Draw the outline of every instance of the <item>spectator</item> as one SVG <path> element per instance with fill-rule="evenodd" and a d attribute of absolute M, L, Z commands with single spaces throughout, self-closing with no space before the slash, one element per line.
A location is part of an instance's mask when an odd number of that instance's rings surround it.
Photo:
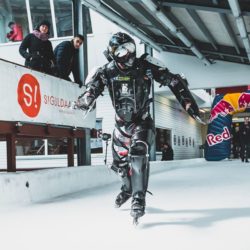
<path fill-rule="evenodd" d="M 25 64 L 25 66 L 29 67 L 29 68 L 50 74 L 52 74 L 52 67 L 53 67 L 55 63 L 55 59 L 51 42 L 47 39 L 49 39 L 49 34 L 50 24 L 48 21 L 44 20 L 37 25 L 34 31 L 26 36 L 22 42 L 19 49 L 20 54 L 26 59 Z"/>
<path fill-rule="evenodd" d="M 80 46 L 82 45 L 84 41 L 84 37 L 83 36 L 78 34 L 70 41 L 65 41 L 57 45 L 54 51 L 57 67 L 57 73 L 59 77 L 66 80 L 71 81 L 70 77 L 69 76 L 71 72 L 73 73 L 74 81 L 79 84 L 80 88 L 82 85 L 80 78 L 77 63 L 78 63 L 78 59 L 77 61 Z"/>
<path fill-rule="evenodd" d="M 13 22 L 14 21 L 9 22 L 8 27 L 12 30 L 6 35 L 9 40 L 10 41 L 15 42 L 24 40 L 23 39 L 23 33 L 21 25 L 18 24 Z"/>
<path fill-rule="evenodd" d="M 239 126 L 236 126 L 234 129 L 232 136 L 233 148 L 233 158 L 237 159 L 239 158 L 240 146 L 240 137 Z"/>
<path fill-rule="evenodd" d="M 171 148 L 170 144 L 166 143 L 163 144 L 162 153 L 162 157 L 161 161 L 164 161 L 173 160 L 173 155 L 174 157 L 172 146 Z"/>
<path fill-rule="evenodd" d="M 240 143 L 241 149 L 240 154 L 242 162 L 250 162 L 248 161 L 249 153 L 249 147 L 250 139 L 249 141 L 250 133 L 249 118 L 247 117 L 244 118 L 244 123 L 240 128 L 239 132 L 240 138 Z"/>

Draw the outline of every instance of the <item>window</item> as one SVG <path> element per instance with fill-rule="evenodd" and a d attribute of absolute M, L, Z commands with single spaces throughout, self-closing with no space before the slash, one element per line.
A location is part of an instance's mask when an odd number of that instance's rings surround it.
<path fill-rule="evenodd" d="M 25 0 L 1 0 L 0 15 L 0 43 L 13 42 L 21 41 L 29 32 L 27 13 L 26 4 L 25 5 Z M 15 26 L 12 31 L 8 26 L 9 22 L 14 22 Z M 14 31 L 19 33 L 15 37 L 11 36 L 11 32 L 15 32 Z M 8 39 L 7 36 L 10 38 L 12 39 Z"/>
<path fill-rule="evenodd" d="M 67 0 L 54 0 L 55 17 L 56 21 L 57 31 L 57 35 L 58 37 L 71 36 L 73 35 L 73 25 L 72 6 L 72 2 Z"/>
<path fill-rule="evenodd" d="M 16 142 L 16 155 L 18 156 L 43 155 L 63 155 L 67 154 L 67 138 L 56 139 L 52 138 L 48 139 L 25 139 L 21 138 L 23 139 L 18 139 Z M 76 139 L 74 142 L 74 153 L 76 153 L 76 147 L 77 149 L 76 143 Z"/>
<path fill-rule="evenodd" d="M 50 138 L 49 140 L 48 138 L 48 155 L 56 155 L 67 154 L 67 138 L 55 139 Z M 76 153 L 76 140 L 74 140 L 74 153 Z"/>
<path fill-rule="evenodd" d="M 44 155 L 45 153 L 45 140 L 41 139 L 18 139 L 16 142 L 16 154 L 17 156 L 32 155 Z"/>
<path fill-rule="evenodd" d="M 53 37 L 54 35 L 52 24 L 52 21 L 50 4 L 49 0 L 33 0 L 28 2 L 30 2 L 30 8 L 32 21 L 33 27 L 34 29 L 41 21 L 45 20 L 49 21 L 51 25 L 50 30 L 50 37 Z"/>
<path fill-rule="evenodd" d="M 178 144 L 177 143 L 177 137 L 178 136 L 174 135 L 174 145 Z"/>
<path fill-rule="evenodd" d="M 83 5 L 82 6 L 82 14 L 86 16 L 85 17 L 86 23 L 84 23 L 82 24 L 86 26 L 86 30 L 87 34 L 91 34 L 93 33 L 92 29 L 92 25 L 91 20 L 89 8 L 88 8 Z M 84 22 L 84 17 L 83 20 Z"/>
<path fill-rule="evenodd" d="M 166 129 L 156 128 L 156 151 L 161 151 L 162 145 L 167 142 L 168 143 L 171 145 L 171 130 Z"/>

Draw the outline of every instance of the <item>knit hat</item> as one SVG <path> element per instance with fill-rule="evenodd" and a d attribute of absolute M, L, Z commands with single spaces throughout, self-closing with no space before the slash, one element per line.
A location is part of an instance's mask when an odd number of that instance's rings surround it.
<path fill-rule="evenodd" d="M 40 31 L 39 29 L 41 25 L 46 25 L 48 27 L 48 31 L 47 34 L 50 34 L 49 29 L 50 31 L 50 26 L 51 26 L 50 22 L 46 20 L 44 20 L 39 23 L 38 24 L 37 26 L 36 24 L 35 30 Z"/>

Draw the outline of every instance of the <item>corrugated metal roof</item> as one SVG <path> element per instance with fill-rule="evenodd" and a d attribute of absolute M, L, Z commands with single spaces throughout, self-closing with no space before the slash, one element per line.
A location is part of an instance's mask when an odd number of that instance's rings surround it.
<path fill-rule="evenodd" d="M 159 1 L 155 0 L 82 0 L 83 4 L 94 9 L 114 21 L 114 15 L 117 23 L 140 38 L 146 43 L 155 48 L 170 52 L 196 56 L 205 64 L 209 64 L 220 60 L 245 64 L 249 64 L 250 56 L 250 44 L 249 40 L 250 24 L 250 0 L 167 0 L 163 0 Z M 123 20 L 122 24 L 119 23 L 119 19 Z"/>

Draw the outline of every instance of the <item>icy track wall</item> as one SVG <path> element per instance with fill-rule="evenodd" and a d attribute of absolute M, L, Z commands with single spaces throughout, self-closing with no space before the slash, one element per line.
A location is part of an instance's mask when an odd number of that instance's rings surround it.
<path fill-rule="evenodd" d="M 205 159 L 208 161 L 217 161 L 225 159 L 230 157 L 231 147 L 231 130 L 232 118 L 233 114 L 241 112 L 249 112 L 250 104 L 250 91 L 239 93 L 231 93 L 223 95 L 216 95 L 212 105 L 211 113 L 210 113 L 208 129 L 206 138 L 205 147 Z"/>
<path fill-rule="evenodd" d="M 120 187 L 120 180 L 118 176 L 113 173 L 113 171 L 107 169 L 107 167 L 102 165 L 103 166 L 89 166 L 70 168 L 66 168 L 43 170 L 39 170 L 31 172 L 11 173 L 0 173 L 0 206 L 7 204 L 16 204 L 23 205 L 31 203 L 40 202 L 64 195 L 73 193 L 84 190 L 88 191 L 88 189 L 101 187 L 107 185 L 117 182 L 117 191 Z M 204 159 L 199 158 L 197 159 L 180 160 L 165 162 L 151 162 L 151 174 L 167 171 L 171 169 L 193 166 L 196 162 L 198 167 L 200 162 L 204 162 Z"/>

